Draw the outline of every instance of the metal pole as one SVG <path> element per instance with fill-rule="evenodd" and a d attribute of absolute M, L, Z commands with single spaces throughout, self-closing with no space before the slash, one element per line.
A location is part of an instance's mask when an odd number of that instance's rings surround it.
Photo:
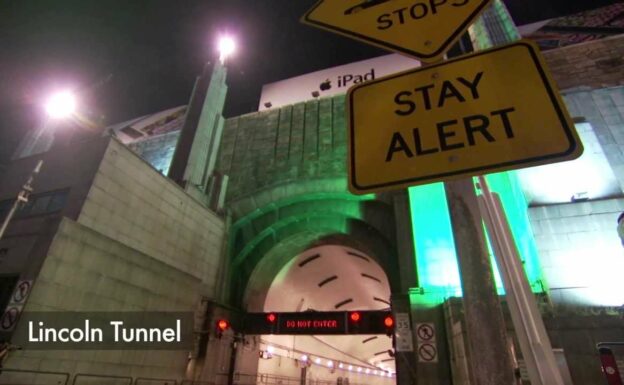
<path fill-rule="evenodd" d="M 33 190 L 32 186 L 35 176 L 39 173 L 41 168 L 43 164 L 43 160 L 39 160 L 36 166 L 30 175 L 28 179 L 18 194 L 16 199 L 13 204 L 11 209 L 5 218 L 1 227 L 0 228 L 0 240 L 1 240 L 9 224 L 15 213 L 21 204 L 28 202 L 29 197 Z"/>
<path fill-rule="evenodd" d="M 535 299 L 530 287 L 517 250 L 498 194 L 491 192 L 484 177 L 479 175 L 479 183 L 483 194 L 479 199 L 480 208 L 489 233 L 492 246 L 499 268 L 505 289 L 507 302 L 529 376 L 532 385 L 564 385 L 563 379 L 557 365 L 549 338 Z"/>

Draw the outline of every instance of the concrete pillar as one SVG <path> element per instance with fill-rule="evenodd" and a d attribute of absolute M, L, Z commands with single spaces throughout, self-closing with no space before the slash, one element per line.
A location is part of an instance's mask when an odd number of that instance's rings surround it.
<path fill-rule="evenodd" d="M 473 182 L 470 177 L 456 181 L 446 182 L 445 186 L 458 259 L 462 286 L 464 310 L 467 334 L 467 343 L 470 354 L 469 366 L 473 385 L 515 385 L 513 361 L 507 343 L 507 335 L 501 305 L 497 296 L 493 272 L 485 242 L 485 236 Z"/>
<path fill-rule="evenodd" d="M 222 114 L 227 92 L 226 77 L 226 68 L 218 61 L 215 65 L 207 64 L 201 76 L 197 79 L 189 105 L 185 122 L 181 132 L 171 164 L 168 176 L 181 186 L 190 194 L 201 201 L 207 202 L 206 189 L 213 172 L 221 138 L 224 121 Z"/>
<path fill-rule="evenodd" d="M 400 293 L 392 293 L 392 309 L 395 314 L 398 312 L 410 314 L 414 352 L 396 352 L 395 362 L 397 369 L 397 385 L 452 385 L 449 359 L 450 357 L 447 349 L 444 314 L 442 305 L 433 306 L 422 304 L 412 304 L 409 297 L 410 289 L 418 287 L 416 259 L 408 191 L 402 190 L 393 194 L 397 243 L 397 252 L 399 260 Z M 417 352 L 416 323 L 433 323 L 436 331 L 436 338 L 437 358 L 436 362 L 419 362 Z"/>

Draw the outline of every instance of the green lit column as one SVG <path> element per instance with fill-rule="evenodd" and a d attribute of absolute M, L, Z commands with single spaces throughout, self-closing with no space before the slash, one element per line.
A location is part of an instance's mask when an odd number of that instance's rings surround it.
<path fill-rule="evenodd" d="M 486 9 L 478 20 L 469 28 L 469 32 L 473 46 L 475 50 L 481 50 L 513 42 L 520 39 L 520 35 L 504 3 L 500 0 L 494 0 L 491 6 Z"/>

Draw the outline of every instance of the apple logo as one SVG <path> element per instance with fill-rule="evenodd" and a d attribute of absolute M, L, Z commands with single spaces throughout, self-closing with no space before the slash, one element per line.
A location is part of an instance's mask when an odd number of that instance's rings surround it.
<path fill-rule="evenodd" d="M 331 81 L 328 79 L 325 80 L 327 81 L 322 82 L 319 87 L 321 91 L 325 91 L 330 89 L 331 87 Z"/>

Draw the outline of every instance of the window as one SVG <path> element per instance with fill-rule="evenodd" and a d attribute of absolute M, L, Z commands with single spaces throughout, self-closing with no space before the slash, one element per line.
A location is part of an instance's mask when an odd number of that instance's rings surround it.
<path fill-rule="evenodd" d="M 32 215 L 36 215 L 52 213 L 61 210 L 65 205 L 67 200 L 68 190 L 61 190 L 57 191 L 38 194 L 33 194 L 29 197 L 29 201 L 18 209 L 15 215 L 16 218 L 20 217 L 24 217 Z M 10 199 L 8 200 L 0 201 L 0 219 L 3 219 L 8 213 L 15 199 Z"/>

